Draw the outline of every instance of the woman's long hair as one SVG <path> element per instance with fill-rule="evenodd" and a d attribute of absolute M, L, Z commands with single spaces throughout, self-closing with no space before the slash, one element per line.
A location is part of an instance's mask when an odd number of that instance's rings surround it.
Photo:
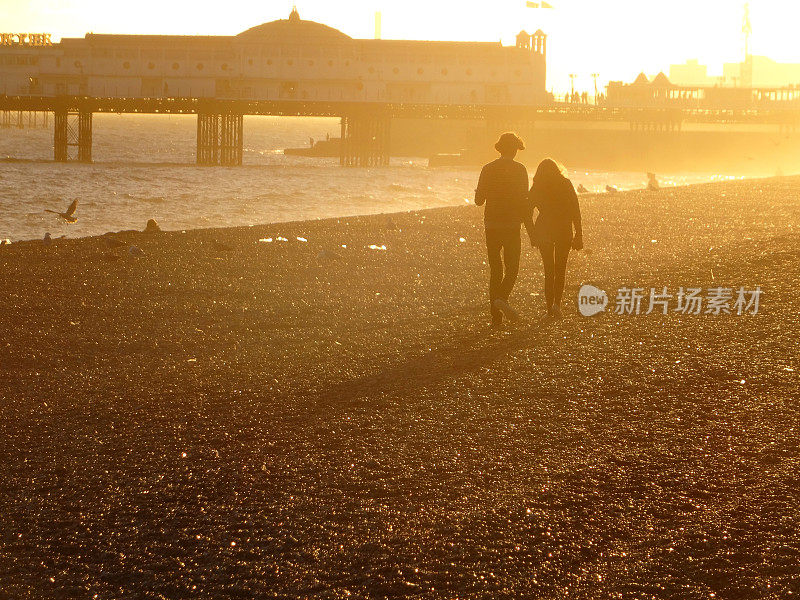
<path fill-rule="evenodd" d="M 568 178 L 568 174 L 565 168 L 554 160 L 550 158 L 545 158 L 539 165 L 533 179 L 534 183 L 544 187 L 551 187 L 561 183 Z"/>

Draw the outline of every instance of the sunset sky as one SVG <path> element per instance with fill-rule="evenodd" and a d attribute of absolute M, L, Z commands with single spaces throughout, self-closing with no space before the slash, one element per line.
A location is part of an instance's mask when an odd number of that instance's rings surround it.
<path fill-rule="evenodd" d="M 329 24 L 354 37 L 373 37 L 375 10 L 383 12 L 383 38 L 501 41 L 510 44 L 519 29 L 543 29 L 550 37 L 548 51 L 548 87 L 558 92 L 569 89 L 569 73 L 578 74 L 576 85 L 583 90 L 592 88 L 591 72 L 600 73 L 601 84 L 611 79 L 632 80 L 638 72 L 655 73 L 694 57 L 709 65 L 711 74 L 721 73 L 721 63 L 740 61 L 744 51 L 742 32 L 743 3 L 736 0 L 550 0 L 554 10 L 526 9 L 524 0 L 495 0 L 481 3 L 472 1 L 389 0 L 338 2 L 327 0 L 297 0 L 300 17 Z M 104 33 L 192 34 L 233 35 L 259 23 L 287 17 L 294 2 L 283 0 L 227 0 L 218 4 L 201 0 L 138 0 L 135 12 L 107 0 L 0 0 L 3 31 L 50 32 L 54 38 L 82 36 L 87 32 Z M 800 43 L 796 32 L 800 18 L 800 3 L 777 0 L 752 0 L 753 52 L 784 62 L 800 62 Z"/>

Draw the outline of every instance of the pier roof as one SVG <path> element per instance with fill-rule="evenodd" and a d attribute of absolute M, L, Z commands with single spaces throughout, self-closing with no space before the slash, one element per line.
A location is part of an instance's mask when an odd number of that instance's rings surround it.
<path fill-rule="evenodd" d="M 332 27 L 312 21 L 301 19 L 295 9 L 288 19 L 284 19 L 268 22 L 251 28 L 241 33 L 237 37 L 241 38 L 256 39 L 279 43 L 294 43 L 345 42 L 353 39 L 344 33 Z"/>

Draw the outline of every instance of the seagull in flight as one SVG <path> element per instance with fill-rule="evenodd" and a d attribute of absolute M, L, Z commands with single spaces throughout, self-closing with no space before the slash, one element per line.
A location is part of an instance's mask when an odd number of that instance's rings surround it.
<path fill-rule="evenodd" d="M 77 217 L 74 216 L 78 204 L 78 200 L 76 198 L 71 204 L 65 212 L 61 213 L 49 209 L 45 209 L 45 212 L 56 214 L 69 223 L 74 223 L 77 221 Z"/>

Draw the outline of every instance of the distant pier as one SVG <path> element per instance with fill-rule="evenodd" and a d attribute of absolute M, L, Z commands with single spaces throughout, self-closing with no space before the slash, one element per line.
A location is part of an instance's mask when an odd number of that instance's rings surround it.
<path fill-rule="evenodd" d="M 770 125 L 783 132 L 797 132 L 800 125 L 800 100 L 776 102 L 771 106 L 732 109 L 719 107 L 620 106 L 555 103 L 541 107 L 522 106 L 452 105 L 220 100 L 181 98 L 100 98 L 82 97 L 0 96 L 0 113 L 3 127 L 32 126 L 49 127 L 49 114 L 54 114 L 54 157 L 56 161 L 92 162 L 92 114 L 98 113 L 163 114 L 197 114 L 197 164 L 233 166 L 242 165 L 243 145 L 243 117 L 248 115 L 338 117 L 341 123 L 340 165 L 362 167 L 386 165 L 389 161 L 390 123 L 394 118 L 482 120 L 491 132 L 518 128 L 544 121 L 627 123 L 632 131 L 644 133 L 679 132 L 685 123 Z"/>
<path fill-rule="evenodd" d="M 92 162 L 92 116 L 96 113 L 187 114 L 197 115 L 197 164 L 233 166 L 242 164 L 245 115 L 337 117 L 341 122 L 340 165 L 355 167 L 369 167 L 389 164 L 391 123 L 396 118 L 482 120 L 489 138 L 506 129 L 530 129 L 542 121 L 624 122 L 637 134 L 680 132 L 684 123 L 762 124 L 793 133 L 800 123 L 800 88 L 768 89 L 683 87 L 674 85 L 662 74 L 650 83 L 643 75 L 632 84 L 612 83 L 598 103 L 557 103 L 546 88 L 547 37 L 542 31 L 518 33 L 515 45 L 505 46 L 500 43 L 397 40 L 358 40 L 323 24 L 301 19 L 295 9 L 288 18 L 262 24 L 234 36 L 183 36 L 87 34 L 84 38 L 66 38 L 53 45 L 48 34 L 12 39 L 0 47 L 0 114 L 2 127 L 49 126 L 52 113 L 55 161 Z"/>

